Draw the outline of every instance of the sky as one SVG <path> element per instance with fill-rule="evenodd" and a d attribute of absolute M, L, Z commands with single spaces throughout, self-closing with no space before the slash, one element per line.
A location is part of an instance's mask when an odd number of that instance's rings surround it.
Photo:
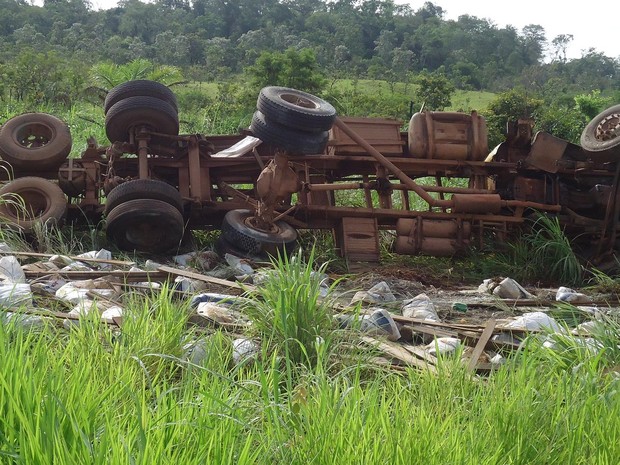
<path fill-rule="evenodd" d="M 548 44 L 559 34 L 573 34 L 573 40 L 567 51 L 567 58 L 580 58 L 583 50 L 592 48 L 612 58 L 620 58 L 620 40 L 617 35 L 620 28 L 620 0 L 611 0 L 606 2 L 569 0 L 517 0 L 513 1 L 499 0 L 435 0 L 431 2 L 442 7 L 445 12 L 444 19 L 455 19 L 464 14 L 487 19 L 500 28 L 511 25 L 520 31 L 527 24 L 537 24 L 544 28 Z M 398 4 L 408 4 L 416 11 L 424 4 L 424 0 L 394 0 Z"/>
<path fill-rule="evenodd" d="M 618 33 L 620 26 L 620 0 L 611 0 L 606 2 L 596 1 L 558 0 L 431 0 L 437 5 L 442 7 L 446 13 L 444 19 L 455 19 L 464 14 L 487 19 L 500 28 L 511 25 L 520 31 L 527 24 L 537 24 L 544 28 L 546 37 L 549 43 L 559 34 L 570 34 L 574 37 L 567 51 L 567 58 L 580 58 L 583 51 L 592 48 L 612 58 L 620 58 L 620 41 Z M 91 0 L 95 9 L 107 9 L 116 5 L 117 0 Z M 398 4 L 409 4 L 413 10 L 418 10 L 426 0 L 394 0 Z"/>

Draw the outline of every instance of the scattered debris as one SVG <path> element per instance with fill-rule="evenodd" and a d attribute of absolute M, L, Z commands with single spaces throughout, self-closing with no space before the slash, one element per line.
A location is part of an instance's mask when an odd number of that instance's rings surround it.
<path fill-rule="evenodd" d="M 33 296 L 30 285 L 26 283 L 17 283 L 7 282 L 9 283 L 0 284 L 0 306 L 5 307 L 9 309 L 22 306 L 31 307 L 33 304 Z"/>
<path fill-rule="evenodd" d="M 392 290 L 391 280 L 367 282 L 369 289 L 356 292 L 351 300 L 346 291 L 336 293 L 340 300 L 334 307 L 335 318 L 341 328 L 359 331 L 361 341 L 381 353 L 372 359 L 400 371 L 407 366 L 434 371 L 439 358 L 460 355 L 469 370 L 484 373 L 504 363 L 506 353 L 519 347 L 529 334 L 543 333 L 545 347 L 553 349 L 561 338 L 573 338 L 577 345 L 593 351 L 600 349 L 600 343 L 595 338 L 603 311 L 592 298 L 566 287 L 545 291 L 540 299 L 509 278 L 485 280 L 478 289 L 450 293 L 429 286 L 421 293 L 422 284 L 415 282 L 408 288 L 404 280 L 398 280 L 397 292 Z M 156 293 L 166 282 L 172 295 L 189 303 L 190 312 L 189 323 L 196 325 L 192 341 L 185 345 L 182 359 L 196 365 L 204 364 L 209 343 L 208 334 L 218 328 L 237 335 L 233 343 L 233 361 L 238 364 L 259 355 L 260 343 L 244 336 L 253 322 L 240 310 L 252 301 L 239 294 L 257 289 L 271 274 L 269 269 L 256 269 L 252 262 L 230 255 L 226 255 L 226 263 L 213 268 L 216 261 L 206 252 L 175 256 L 176 268 L 148 260 L 138 268 L 135 262 L 114 260 L 111 253 L 104 249 L 73 256 L 30 253 L 12 253 L 0 242 L 0 320 L 5 324 L 11 322 L 28 329 L 39 328 L 56 319 L 59 328 L 73 329 L 83 318 L 100 318 L 104 324 L 122 328 L 125 294 L 130 293 Z M 556 301 L 569 303 L 579 310 L 582 317 L 591 319 L 568 331 L 544 310 L 522 312 L 528 307 L 554 307 Z M 330 277 L 319 275 L 321 297 L 329 295 Z M 215 275 L 222 266 L 228 275 L 253 284 L 228 280 Z M 54 307 L 44 311 L 45 302 L 53 302 Z M 474 324 L 476 314 L 487 316 Z M 57 305 L 66 310 L 57 312 Z M 21 266 L 20 259 L 29 262 Z"/>
<path fill-rule="evenodd" d="M 7 256 L 0 258 L 0 279 L 6 282 L 13 283 L 26 283 L 26 278 L 24 273 L 18 261 L 15 256 Z"/>
<path fill-rule="evenodd" d="M 233 361 L 238 364 L 252 359 L 258 355 L 260 348 L 258 344 L 254 341 L 250 339 L 242 338 L 238 338 L 233 341 Z"/>
<path fill-rule="evenodd" d="M 442 337 L 436 339 L 425 347 L 425 348 L 431 355 L 436 356 L 441 355 L 445 355 L 453 353 L 461 346 L 461 342 L 458 338 L 450 337 Z"/>
<path fill-rule="evenodd" d="M 440 319 L 430 298 L 426 294 L 422 293 L 412 299 L 407 300 L 403 302 L 402 313 L 404 317 L 419 319 L 423 320 L 440 321 Z"/>
<path fill-rule="evenodd" d="M 575 290 L 565 287 L 560 287 L 557 291 L 556 296 L 556 300 L 562 302 L 567 302 L 576 305 L 586 305 L 592 303 L 592 299 L 584 294 L 575 291 Z"/>
<path fill-rule="evenodd" d="M 400 332 L 394 320 L 389 312 L 384 309 L 377 309 L 369 315 L 366 315 L 362 318 L 360 328 L 363 331 L 371 334 L 382 335 L 391 341 L 397 341 L 401 336 Z"/>
<path fill-rule="evenodd" d="M 389 285 L 384 280 L 375 285 L 367 291 L 360 291 L 356 292 L 351 300 L 350 305 L 353 305 L 359 302 L 371 304 L 381 304 L 393 302 L 397 300 L 396 298 L 390 289 Z"/>
<path fill-rule="evenodd" d="M 505 278 L 499 281 L 492 279 L 485 279 L 478 289 L 479 292 L 486 294 L 490 293 L 502 299 L 533 299 L 536 297 L 526 290 L 517 282 L 511 278 Z"/>

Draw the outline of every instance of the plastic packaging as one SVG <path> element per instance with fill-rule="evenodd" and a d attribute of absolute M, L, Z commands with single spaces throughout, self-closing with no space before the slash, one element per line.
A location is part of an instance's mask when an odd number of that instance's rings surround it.
<path fill-rule="evenodd" d="M 385 280 L 374 285 L 367 291 L 360 291 L 355 294 L 351 300 L 351 304 L 362 302 L 373 304 L 379 304 L 393 302 L 397 300 Z"/>
<path fill-rule="evenodd" d="M 439 322 L 440 319 L 430 298 L 424 293 L 422 293 L 413 298 L 403 302 L 402 312 L 405 317 Z"/>
<path fill-rule="evenodd" d="M 15 256 L 5 256 L 0 259 L 0 278 L 7 282 L 12 283 L 26 283 L 25 275 L 22 269 L 20 264 Z"/>
<path fill-rule="evenodd" d="M 437 338 L 425 347 L 426 351 L 431 355 L 435 356 L 440 355 L 444 355 L 453 353 L 461 346 L 461 342 L 458 338 L 447 337 Z"/>
<path fill-rule="evenodd" d="M 32 306 L 33 302 L 33 296 L 30 285 L 25 283 L 5 283 L 0 285 L 0 306 L 11 308 L 22 306 Z"/>
<path fill-rule="evenodd" d="M 360 328 L 362 331 L 386 336 L 388 340 L 393 341 L 400 339 L 401 335 L 396 323 L 389 312 L 384 309 L 377 309 L 371 314 L 362 319 Z"/>

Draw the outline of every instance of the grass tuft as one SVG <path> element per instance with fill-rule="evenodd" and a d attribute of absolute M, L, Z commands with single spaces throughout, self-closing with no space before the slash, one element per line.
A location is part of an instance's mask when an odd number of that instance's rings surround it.
<path fill-rule="evenodd" d="M 290 257 L 281 255 L 273 259 L 273 268 L 264 283 L 259 286 L 255 294 L 250 295 L 252 302 L 245 310 L 253 322 L 253 327 L 261 339 L 273 347 L 274 351 L 284 357 L 288 364 L 314 367 L 321 359 L 321 353 L 331 345 L 334 328 L 334 322 L 330 302 L 329 292 L 333 289 L 334 284 L 330 287 L 326 296 L 322 296 L 322 283 L 325 278 L 324 274 L 327 264 L 321 265 L 315 272 L 313 268 L 314 248 L 310 253 L 308 260 L 304 261 L 301 251 Z"/>
<path fill-rule="evenodd" d="M 555 282 L 565 286 L 582 284 L 584 277 L 584 268 L 576 255 L 557 218 L 544 215 L 539 215 L 534 219 L 529 232 L 522 235 L 515 241 L 508 244 L 508 252 L 495 255 L 495 260 L 499 266 L 515 279 L 525 282 L 534 282 L 539 281 L 548 283 Z"/>

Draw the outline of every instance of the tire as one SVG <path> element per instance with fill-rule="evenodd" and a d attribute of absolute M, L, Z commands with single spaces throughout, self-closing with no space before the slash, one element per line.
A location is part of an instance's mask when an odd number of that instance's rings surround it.
<path fill-rule="evenodd" d="M 156 81 L 144 80 L 132 80 L 118 85 L 109 91 L 106 96 L 104 103 L 104 113 L 107 114 L 111 107 L 118 102 L 130 97 L 143 96 L 156 98 L 170 104 L 178 113 L 178 104 L 175 94 L 165 85 Z"/>
<path fill-rule="evenodd" d="M 318 154 L 324 152 L 328 139 L 328 131 L 316 133 L 312 133 L 301 131 L 284 126 L 266 119 L 262 113 L 257 111 L 254 114 L 250 128 L 253 134 L 264 142 L 277 146 L 296 154 Z"/>
<path fill-rule="evenodd" d="M 43 113 L 27 113 L 11 118 L 0 129 L 0 157 L 14 167 L 34 171 L 57 169 L 69 155 L 72 145 L 72 140 L 69 128 L 63 121 L 51 115 Z"/>
<path fill-rule="evenodd" d="M 151 199 L 138 199 L 127 201 L 117 206 L 109 212 L 106 218 L 106 233 L 109 239 L 117 245 L 120 249 L 145 252 L 164 253 L 178 248 L 182 240 L 184 232 L 184 224 L 183 217 L 177 208 L 163 201 Z"/>
<path fill-rule="evenodd" d="M 228 242 L 222 234 L 217 240 L 215 244 L 215 249 L 220 257 L 224 258 L 226 254 L 230 254 L 240 258 L 243 258 L 258 262 L 263 261 L 269 261 L 269 256 L 266 254 L 256 255 L 246 251 L 240 249 L 234 245 Z"/>
<path fill-rule="evenodd" d="M 48 180 L 37 177 L 23 177 L 10 182 L 3 186 L 0 190 L 0 217 L 9 222 L 9 224 L 26 233 L 32 233 L 37 223 L 44 223 L 59 226 L 67 213 L 67 200 L 61 188 L 56 184 Z"/>
<path fill-rule="evenodd" d="M 179 120 L 177 111 L 168 103 L 153 97 L 135 96 L 137 97 L 129 97 L 114 104 L 107 113 L 105 122 L 106 134 L 110 142 L 129 142 L 130 128 L 145 125 L 152 131 L 169 135 L 178 135 L 179 129 Z"/>
<path fill-rule="evenodd" d="M 602 112 L 590 121 L 581 134 L 581 145 L 586 151 L 593 152 L 601 152 L 615 147 L 620 146 L 620 104 L 611 107 Z"/>
<path fill-rule="evenodd" d="M 104 211 L 106 215 L 117 206 L 129 200 L 148 199 L 160 200 L 173 206 L 183 214 L 183 200 L 178 190 L 174 187 L 162 181 L 146 179 L 139 179 L 125 182 L 112 189 L 107 196 Z"/>
<path fill-rule="evenodd" d="M 288 254 L 292 252 L 296 244 L 298 234 L 294 228 L 284 221 L 279 221 L 274 224 L 272 231 L 267 231 L 259 230 L 251 225 L 252 213 L 248 210 L 231 210 L 225 216 L 222 223 L 222 236 L 229 244 L 233 244 L 236 249 L 246 252 L 251 255 L 259 256 L 265 254 L 277 255 L 278 252 Z"/>
<path fill-rule="evenodd" d="M 290 128 L 311 132 L 320 132 L 327 131 L 331 128 L 336 117 L 336 111 L 334 107 L 324 100 L 311 94 L 290 88 L 272 86 L 263 88 L 260 92 L 257 103 L 257 109 L 264 114 L 266 119 Z"/>

